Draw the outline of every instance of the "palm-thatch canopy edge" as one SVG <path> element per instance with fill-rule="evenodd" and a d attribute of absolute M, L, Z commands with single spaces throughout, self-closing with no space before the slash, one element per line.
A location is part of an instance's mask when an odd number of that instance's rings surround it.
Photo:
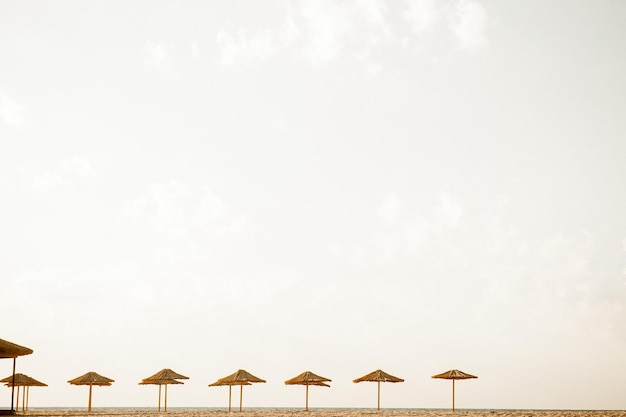
<path fill-rule="evenodd" d="M 461 379 L 468 379 L 477 378 L 479 377 L 464 372 L 459 370 L 453 369 L 455 370 L 450 370 L 443 373 L 432 376 L 431 378 L 446 379 L 452 379 L 456 380 Z"/>
<path fill-rule="evenodd" d="M 15 358 L 21 356 L 32 354 L 33 350 L 29 348 L 7 341 L 3 339 L 0 339 L 0 358 Z"/>
<path fill-rule="evenodd" d="M 265 383 L 266 381 L 253 375 L 248 372 L 244 370 L 240 369 L 234 373 L 225 377 L 221 378 L 209 386 L 232 385 L 248 385 L 248 383 Z"/>
<path fill-rule="evenodd" d="M 14 377 L 12 375 L 7 377 L 0 380 L 0 383 L 4 383 L 8 386 L 48 386 L 48 385 L 33 378 L 27 375 L 20 373 L 16 373 Z"/>
<path fill-rule="evenodd" d="M 284 382 L 287 385 L 312 385 L 325 386 L 329 387 L 330 385 L 324 383 L 327 382 L 332 382 L 332 380 L 328 378 L 318 375 L 310 371 L 306 371 Z"/>
<path fill-rule="evenodd" d="M 114 380 L 100 375 L 95 372 L 91 371 L 83 375 L 68 381 L 67 382 L 74 385 L 93 385 L 110 386 L 112 382 L 116 382 Z"/>
<path fill-rule="evenodd" d="M 353 380 L 354 383 L 365 382 L 391 382 L 393 383 L 404 382 L 404 379 L 396 377 L 385 372 L 379 369 L 357 379 Z"/>
<path fill-rule="evenodd" d="M 183 382 L 173 379 L 168 380 L 164 379 L 154 380 L 145 379 L 138 383 L 140 385 L 161 385 L 180 384 L 184 384 Z"/>
<path fill-rule="evenodd" d="M 189 379 L 189 377 L 185 376 L 174 371 L 168 368 L 165 368 L 160 371 L 149 377 L 143 379 L 143 381 L 152 380 L 168 380 L 185 379 Z"/>

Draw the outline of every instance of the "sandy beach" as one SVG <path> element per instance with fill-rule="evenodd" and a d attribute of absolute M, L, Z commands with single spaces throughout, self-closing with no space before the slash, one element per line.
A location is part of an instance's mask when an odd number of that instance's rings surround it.
<path fill-rule="evenodd" d="M 603 416 L 612 417 L 626 417 L 626 411 L 594 411 L 572 410 L 458 410 L 454 413 L 450 410 L 383 410 L 379 412 L 371 410 L 326 409 L 306 411 L 291 409 L 244 410 L 242 413 L 236 412 L 229 413 L 224 410 L 189 409 L 181 410 L 172 410 L 165 413 L 160 413 L 143 409 L 139 410 L 127 409 L 122 410 L 116 409 L 106 409 L 96 410 L 89 414 L 83 410 L 44 409 L 42 410 L 32 410 L 26 413 L 17 413 L 21 415 L 49 417 L 62 416 L 96 416 L 101 417 L 105 416 L 122 417 L 126 416 L 133 417 L 152 417 L 158 414 L 166 414 L 170 417 L 212 417 L 225 416 L 230 414 L 234 416 L 239 415 L 247 417 L 280 417 L 285 416 L 330 417 L 349 417 L 370 416 L 393 417 L 431 417 L 446 416 L 469 417 L 599 417 Z"/>

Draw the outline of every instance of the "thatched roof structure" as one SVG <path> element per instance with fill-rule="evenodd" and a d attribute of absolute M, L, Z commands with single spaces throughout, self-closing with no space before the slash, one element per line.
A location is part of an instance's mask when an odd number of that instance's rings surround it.
<path fill-rule="evenodd" d="M 215 382 L 208 385 L 210 387 L 224 386 L 241 385 L 253 385 L 249 382 L 234 383 L 222 381 L 219 380 Z"/>
<path fill-rule="evenodd" d="M 165 388 L 165 394 L 164 411 L 167 411 L 167 399 L 168 385 L 177 384 L 183 384 L 183 382 L 177 380 L 180 379 L 189 379 L 189 377 L 177 373 L 170 369 L 166 368 L 149 377 L 143 379 L 139 384 L 142 385 L 146 385 L 150 384 L 159 386 L 158 405 L 158 410 L 160 413 L 161 407 L 161 388 L 164 384 Z"/>
<path fill-rule="evenodd" d="M 225 377 L 219 379 L 215 383 L 208 385 L 211 386 L 234 385 L 249 385 L 249 383 L 265 383 L 266 381 L 253 375 L 246 371 L 241 369 L 236 372 L 232 374 Z"/>
<path fill-rule="evenodd" d="M 32 354 L 33 350 L 29 348 L 1 339 L 0 340 L 0 358 L 15 358 L 21 356 Z"/>
<path fill-rule="evenodd" d="M 143 381 L 166 380 L 189 379 L 189 377 L 179 374 L 170 369 L 166 368 L 149 377 L 143 379 Z"/>
<path fill-rule="evenodd" d="M 379 369 L 357 379 L 353 380 L 354 383 L 365 382 L 376 382 L 378 386 L 378 398 L 377 409 L 380 410 L 380 382 L 391 382 L 393 383 L 404 382 L 404 379 L 399 378 L 389 374 Z"/>
<path fill-rule="evenodd" d="M 19 409 L 19 401 L 20 387 L 22 387 L 23 396 L 22 399 L 22 411 L 28 411 L 28 404 L 30 387 L 44 387 L 48 385 L 41 382 L 27 375 L 20 373 L 16 373 L 0 380 L 0 383 L 5 383 L 7 387 L 12 387 L 12 389 L 17 386 L 17 409 Z"/>
<path fill-rule="evenodd" d="M 114 380 L 100 375 L 95 372 L 88 372 L 88 373 L 68 381 L 67 382 L 74 385 L 89 385 L 106 386 L 110 386 L 112 382 L 116 382 Z"/>
<path fill-rule="evenodd" d="M 379 369 L 357 379 L 353 380 L 354 383 L 365 382 L 391 382 L 393 383 L 404 382 L 404 379 L 399 378 L 389 374 Z"/>
<path fill-rule="evenodd" d="M 110 386 L 114 380 L 100 375 L 95 372 L 89 372 L 81 376 L 68 381 L 68 383 L 75 385 L 89 385 L 89 391 L 88 412 L 91 412 L 92 406 L 92 390 L 93 386 Z"/>
<path fill-rule="evenodd" d="M 312 385 L 330 387 L 326 382 L 331 382 L 331 379 L 326 378 L 315 374 L 309 371 L 306 371 L 301 374 L 297 376 L 286 381 L 285 382 L 286 385 Z"/>
<path fill-rule="evenodd" d="M 232 374 L 225 377 L 219 379 L 215 382 L 209 385 L 210 387 L 215 386 L 229 386 L 229 413 L 231 410 L 232 388 L 233 385 L 240 385 L 240 406 L 239 408 L 242 412 L 242 407 L 243 385 L 251 385 L 251 383 L 265 383 L 266 381 L 253 375 L 246 371 L 241 369 L 236 372 Z"/>
<path fill-rule="evenodd" d="M 450 370 L 443 373 L 436 375 L 432 376 L 432 378 L 444 379 L 455 380 L 478 378 L 477 376 L 471 375 L 466 373 L 459 370 Z"/>
<path fill-rule="evenodd" d="M 454 369 L 456 370 L 450 370 L 443 373 L 432 376 L 432 378 L 441 379 L 445 379 L 452 380 L 452 411 L 455 411 L 455 380 L 473 379 L 479 377 Z"/>
<path fill-rule="evenodd" d="M 147 379 L 143 379 L 142 381 L 137 384 L 142 385 L 162 385 L 179 384 L 183 384 L 183 382 L 176 380 L 172 379 L 166 380 L 168 379 L 151 380 Z"/>
<path fill-rule="evenodd" d="M 13 377 L 13 375 L 7 377 L 0 380 L 0 383 L 4 383 L 8 386 L 47 386 L 47 384 L 40 382 L 29 376 L 21 373 L 16 373 Z"/>
<path fill-rule="evenodd" d="M 331 382 L 331 380 L 325 377 L 320 376 L 310 371 L 306 371 L 297 376 L 286 381 L 285 382 L 286 385 L 306 385 L 306 394 L 305 411 L 309 411 L 308 403 L 309 393 L 309 386 L 311 385 L 329 387 L 331 386 L 325 383 L 327 382 Z"/>

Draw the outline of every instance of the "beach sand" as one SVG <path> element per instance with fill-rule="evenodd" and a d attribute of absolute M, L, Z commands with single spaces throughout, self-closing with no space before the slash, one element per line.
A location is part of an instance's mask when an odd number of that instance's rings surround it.
<path fill-rule="evenodd" d="M 306 411 L 291 409 L 244 410 L 243 412 L 234 411 L 230 413 L 224 410 L 189 409 L 181 410 L 170 410 L 166 413 L 157 413 L 156 410 L 108 409 L 96 410 L 89 414 L 85 410 L 39 409 L 17 414 L 26 416 L 57 417 L 74 417 L 83 416 L 106 417 L 154 417 L 158 415 L 170 417 L 224 417 L 230 415 L 234 417 L 240 416 L 245 417 L 281 417 L 286 416 L 309 417 L 347 417 L 374 416 L 387 417 L 433 417 L 444 416 L 467 417 L 604 417 L 626 417 L 626 411 L 584 411 L 574 410 L 570 411 L 522 410 L 458 410 L 454 413 L 450 410 L 383 410 L 379 412 L 372 410 L 326 409 Z"/>

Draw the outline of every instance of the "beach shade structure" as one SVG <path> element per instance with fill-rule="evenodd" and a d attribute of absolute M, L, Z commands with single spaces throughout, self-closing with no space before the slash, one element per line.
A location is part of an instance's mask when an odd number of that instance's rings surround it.
<path fill-rule="evenodd" d="M 399 378 L 389 374 L 379 369 L 352 381 L 355 383 L 366 382 L 377 382 L 378 394 L 377 410 L 381 411 L 380 410 L 380 382 L 389 382 L 393 383 L 404 382 L 404 379 Z"/>
<path fill-rule="evenodd" d="M 309 386 L 311 385 L 329 387 L 331 386 L 325 383 L 327 382 L 331 382 L 331 380 L 327 378 L 317 375 L 310 371 L 306 371 L 301 374 L 297 376 L 286 381 L 285 382 L 286 385 L 306 385 L 306 394 L 305 411 L 309 411 L 308 403 L 309 393 Z"/>
<path fill-rule="evenodd" d="M 89 372 L 67 382 L 73 385 L 88 385 L 89 389 L 88 412 L 91 412 L 92 406 L 92 390 L 93 386 L 110 386 L 115 380 L 105 377 L 94 372 Z"/>
<path fill-rule="evenodd" d="M 443 373 L 436 375 L 432 376 L 432 378 L 441 379 L 445 379 L 452 380 L 452 411 L 455 411 L 455 380 L 473 379 L 479 377 L 472 375 L 468 374 L 459 370 L 450 370 Z"/>
<path fill-rule="evenodd" d="M 229 413 L 233 409 L 231 408 L 232 388 L 233 385 L 240 385 L 240 398 L 239 411 L 242 412 L 242 405 L 243 385 L 250 385 L 253 383 L 265 383 L 266 381 L 253 375 L 246 371 L 241 369 L 236 372 L 232 374 L 222 378 L 211 384 L 208 386 L 229 386 Z"/>
<path fill-rule="evenodd" d="M 14 376 L 9 376 L 3 379 L 0 379 L 0 383 L 4 383 L 8 386 L 13 387 L 18 387 L 17 394 L 16 409 L 19 409 L 19 387 L 22 387 L 22 411 L 28 411 L 29 389 L 32 386 L 47 386 L 47 384 L 41 382 L 25 374 L 18 373 Z"/>
<path fill-rule="evenodd" d="M 149 377 L 143 379 L 139 384 L 142 385 L 146 385 L 151 384 L 159 386 L 158 411 L 160 412 L 161 400 L 161 388 L 164 384 L 165 388 L 164 411 L 167 412 L 167 391 L 168 385 L 173 384 L 182 384 L 184 383 L 177 380 L 182 379 L 190 379 L 183 375 L 179 374 L 169 369 L 166 368 Z"/>
<path fill-rule="evenodd" d="M 33 353 L 32 349 L 22 346 L 16 344 L 2 339 L 0 339 L 0 358 L 13 358 L 13 365 L 12 378 L 14 378 L 16 369 L 16 358 L 19 356 L 23 356 L 28 355 Z M 10 410 L 0 410 L 0 415 L 5 414 L 14 414 L 14 402 L 13 404 L 15 386 L 12 386 L 11 395 L 11 406 Z"/>

